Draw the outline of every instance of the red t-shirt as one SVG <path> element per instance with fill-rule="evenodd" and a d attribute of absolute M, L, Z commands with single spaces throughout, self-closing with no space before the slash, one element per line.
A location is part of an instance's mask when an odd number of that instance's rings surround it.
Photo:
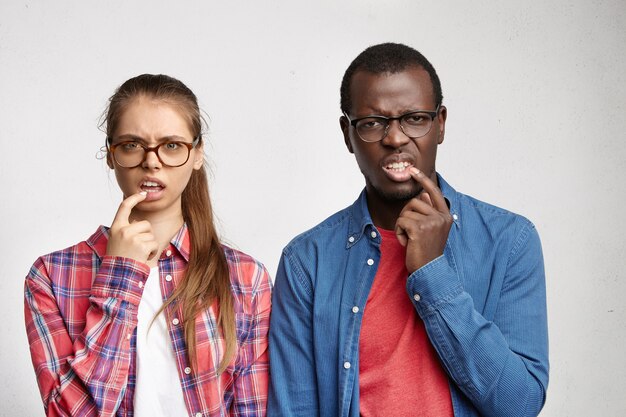
<path fill-rule="evenodd" d="M 422 321 L 415 310 L 406 291 L 406 283 L 408 275 L 405 264 L 405 248 L 400 245 L 393 231 L 379 229 L 382 238 L 380 263 L 365 307 L 359 343 L 360 366 L 359 371 L 360 405 L 360 413 L 362 417 L 379 416 L 453 416 L 448 380 L 437 355 L 428 338 Z"/>

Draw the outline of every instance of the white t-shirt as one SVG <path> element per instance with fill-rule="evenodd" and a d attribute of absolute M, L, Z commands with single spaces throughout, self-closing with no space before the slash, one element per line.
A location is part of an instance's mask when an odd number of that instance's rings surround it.
<path fill-rule="evenodd" d="M 175 356 L 169 334 L 164 312 L 160 313 L 158 317 L 152 322 L 156 313 L 163 304 L 163 300 L 160 287 L 158 267 L 153 267 L 150 271 L 138 309 L 136 369 L 136 386 L 134 398 L 134 417 L 179 417 L 188 416 L 178 373 Z"/>

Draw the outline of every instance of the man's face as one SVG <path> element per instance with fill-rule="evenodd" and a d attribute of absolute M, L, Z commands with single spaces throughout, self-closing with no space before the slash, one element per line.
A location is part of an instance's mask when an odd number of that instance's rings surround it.
<path fill-rule="evenodd" d="M 368 196 L 388 201 L 405 201 L 421 193 L 421 186 L 409 175 L 409 167 L 414 166 L 436 181 L 435 164 L 437 147 L 444 139 L 446 108 L 441 106 L 429 132 L 422 137 L 411 139 L 403 133 L 398 120 L 391 121 L 386 137 L 378 142 L 369 143 L 360 139 L 354 127 L 350 125 L 346 117 L 339 119 L 347 149 L 355 155 L 359 167 L 365 178 Z M 397 73 L 374 74 L 364 71 L 357 71 L 353 76 L 350 87 L 352 106 L 348 114 L 351 120 L 373 115 L 392 117 L 419 110 L 434 111 L 436 107 L 432 86 L 428 73 L 420 67 L 411 67 Z"/>

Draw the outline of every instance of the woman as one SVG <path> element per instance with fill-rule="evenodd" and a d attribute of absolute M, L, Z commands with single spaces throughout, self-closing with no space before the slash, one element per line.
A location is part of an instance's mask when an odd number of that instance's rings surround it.
<path fill-rule="evenodd" d="M 25 284 L 25 317 L 32 359 L 47 416 L 187 416 L 264 415 L 268 380 L 267 339 L 270 304 L 270 281 L 265 268 L 251 257 L 221 244 L 214 227 L 203 154 L 202 121 L 195 95 L 182 82 L 167 76 L 145 74 L 128 80 L 115 92 L 105 113 L 107 164 L 114 172 L 124 197 L 110 228 L 102 226 L 88 239 L 74 246 L 39 258 L 31 269 Z"/>

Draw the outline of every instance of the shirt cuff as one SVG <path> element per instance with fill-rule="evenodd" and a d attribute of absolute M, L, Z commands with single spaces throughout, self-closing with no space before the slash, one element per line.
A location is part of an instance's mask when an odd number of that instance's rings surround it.
<path fill-rule="evenodd" d="M 103 259 L 92 286 L 91 294 L 96 297 L 103 298 L 115 298 L 123 300 L 138 306 L 142 296 L 145 283 L 150 273 L 150 269 L 147 264 L 129 258 L 106 256 Z"/>
<path fill-rule="evenodd" d="M 440 304 L 448 302 L 460 294 L 463 290 L 454 262 L 446 253 L 444 253 L 411 274 L 408 278 L 406 288 L 412 302 L 420 315 L 426 314 L 437 309 Z"/>

